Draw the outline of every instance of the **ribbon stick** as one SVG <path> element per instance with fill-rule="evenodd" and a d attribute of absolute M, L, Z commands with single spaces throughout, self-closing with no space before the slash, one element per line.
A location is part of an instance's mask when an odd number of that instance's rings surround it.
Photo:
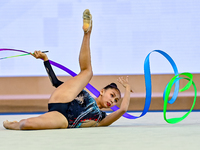
<path fill-rule="evenodd" d="M 0 58 L 0 60 L 10 58 L 18 57 L 22 56 L 31 55 L 31 53 L 27 53 L 27 54 L 18 55 L 6 57 Z M 42 51 L 42 53 L 47 53 L 49 51 Z M 33 52 L 33 54 L 34 54 L 34 53 Z"/>
<path fill-rule="evenodd" d="M 152 90 L 151 81 L 150 62 L 149 58 L 151 53 L 156 52 L 160 54 L 166 58 L 169 62 L 173 69 L 175 75 L 172 79 L 168 84 L 165 89 L 163 94 L 164 104 L 163 113 L 164 111 L 164 119 L 169 123 L 175 123 L 179 122 L 185 118 L 187 117 L 194 107 L 196 99 L 196 87 L 193 81 L 192 80 L 192 74 L 187 73 L 183 73 L 179 75 L 185 75 L 189 78 L 179 78 L 178 70 L 176 65 L 172 58 L 166 53 L 164 51 L 158 50 L 153 50 L 155 51 L 150 52 L 145 59 L 144 64 L 144 72 L 145 80 L 146 92 L 146 96 L 144 108 L 141 115 L 139 116 L 133 116 L 127 113 L 126 113 L 122 116 L 129 119 L 135 119 L 139 118 L 143 116 L 148 112 L 151 102 L 151 96 Z M 166 116 L 167 103 L 171 103 L 170 104 L 174 103 L 178 95 L 179 89 L 179 80 L 182 79 L 186 79 L 189 81 L 187 85 L 182 89 L 181 88 L 180 92 L 187 90 L 192 84 L 194 86 L 195 94 L 194 102 L 192 107 L 189 112 L 184 115 L 183 117 L 179 118 L 175 118 L 167 119 Z M 49 60 L 50 63 L 54 66 L 66 72 L 72 76 L 74 76 L 78 75 L 71 70 L 64 66 L 53 61 Z M 87 89 L 97 97 L 100 95 L 100 92 L 90 84 L 89 83 L 86 87 Z M 0 51 L 15 51 L 22 52 L 28 54 L 28 52 L 22 50 L 10 49 L 0 49 Z M 175 89 L 172 97 L 171 100 L 168 100 L 171 88 L 175 83 Z M 119 109 L 117 106 L 115 106 L 111 107 L 112 110 L 115 111 Z"/>

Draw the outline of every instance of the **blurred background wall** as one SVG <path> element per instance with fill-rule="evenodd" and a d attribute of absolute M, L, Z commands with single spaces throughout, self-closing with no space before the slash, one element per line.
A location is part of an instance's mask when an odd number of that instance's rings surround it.
<path fill-rule="evenodd" d="M 47 54 L 50 59 L 59 63 L 69 68 L 78 73 L 79 71 L 78 57 L 83 35 L 82 26 L 82 14 L 85 8 L 89 8 L 93 16 L 93 29 L 91 39 L 91 52 L 94 75 L 91 83 L 99 90 L 107 84 L 115 82 L 117 77 L 129 75 L 131 84 L 135 92 L 131 96 L 131 101 L 130 110 L 142 110 L 144 105 L 145 97 L 145 86 L 143 74 L 143 67 L 146 56 L 152 51 L 157 49 L 162 50 L 169 54 L 176 63 L 180 73 L 187 72 L 194 74 L 194 80 L 197 86 L 198 93 L 199 91 L 200 75 L 200 27 L 200 1 L 194 0 L 155 0 L 151 1 L 145 0 L 141 1 L 131 0 L 99 0 L 97 1 L 69 0 L 0 0 L 0 48 L 8 48 L 21 49 L 30 52 L 37 50 L 49 50 Z M 10 59 L 0 60 L 0 112 L 31 111 L 46 111 L 48 99 L 53 90 L 41 61 L 35 59 L 31 56 L 24 56 Z M 165 58 L 157 53 L 152 53 L 150 57 L 150 64 L 152 75 L 153 93 L 151 109 L 158 110 L 162 110 L 162 95 L 164 88 L 173 76 L 173 72 L 172 68 Z M 176 103 L 168 109 L 189 109 L 192 104 L 193 98 L 193 91 L 192 87 L 181 95 L 180 93 Z M 4 57 L 22 54 L 18 52 L 6 51 L 0 51 L 0 57 Z M 64 71 L 54 68 L 57 75 L 63 80 L 70 78 Z M 182 88 L 188 81 L 181 81 Z M 118 86 L 123 92 L 123 87 Z M 199 109 L 196 103 L 195 109 Z M 200 95 L 198 94 L 197 103 Z"/>

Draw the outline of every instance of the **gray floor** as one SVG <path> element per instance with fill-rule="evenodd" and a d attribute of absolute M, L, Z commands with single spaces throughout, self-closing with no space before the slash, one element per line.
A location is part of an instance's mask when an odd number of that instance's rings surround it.
<path fill-rule="evenodd" d="M 3 128 L 2 123 L 5 120 L 18 120 L 34 116 L 36 115 L 0 115 L 0 123 L 1 121 L 0 130 L 0 150 L 63 150 L 67 149 L 71 150 L 75 149 L 92 150 L 123 150 L 131 149 L 138 150 L 179 150 L 190 150 L 188 149 L 196 150 L 200 150 L 200 112 L 192 112 L 186 119 L 179 123 L 174 125 L 166 123 L 163 118 L 163 112 L 149 112 L 143 117 L 139 119 L 134 120 L 130 120 L 123 117 L 109 127 L 90 128 L 70 129 L 47 130 L 37 131 L 15 131 L 7 130 Z M 186 113 L 184 112 L 169 112 L 167 117 L 178 117 Z M 141 113 L 131 113 L 134 115 L 138 115 Z"/>

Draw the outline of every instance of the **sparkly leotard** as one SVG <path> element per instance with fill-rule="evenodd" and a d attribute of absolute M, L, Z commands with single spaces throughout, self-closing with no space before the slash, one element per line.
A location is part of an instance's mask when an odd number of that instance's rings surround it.
<path fill-rule="evenodd" d="M 96 103 L 95 99 L 91 96 L 90 95 L 87 91 L 83 90 L 78 94 L 78 95 L 72 102 L 68 103 L 49 103 L 48 106 L 49 112 L 52 111 L 57 111 L 64 115 L 67 118 L 69 125 L 68 127 L 71 128 L 79 127 L 81 125 L 82 121 L 89 120 L 93 120 L 98 122 L 105 118 L 106 117 L 106 113 L 100 110 Z M 50 61 L 45 61 L 44 64 L 50 79 L 53 85 L 53 86 L 57 87 L 61 85 L 63 82 L 57 79 L 57 78 L 49 62 Z"/>

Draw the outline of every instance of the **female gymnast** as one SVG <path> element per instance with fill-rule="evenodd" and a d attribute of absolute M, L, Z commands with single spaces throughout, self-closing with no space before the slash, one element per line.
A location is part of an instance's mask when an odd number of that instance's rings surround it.
<path fill-rule="evenodd" d="M 56 88 L 49 99 L 48 106 L 49 111 L 46 113 L 39 116 L 26 119 L 23 119 L 19 121 L 4 121 L 3 125 L 6 129 L 19 130 L 30 130 L 53 129 L 78 128 L 79 127 L 95 127 L 108 126 L 120 118 L 127 110 L 129 105 L 131 88 L 128 82 L 128 77 L 126 78 L 120 77 L 117 82 L 121 83 L 125 88 L 125 94 L 123 99 L 121 103 L 120 109 L 108 115 L 99 109 L 105 108 L 109 108 L 117 104 L 121 97 L 120 92 L 116 84 L 112 83 L 104 88 L 100 91 L 100 95 L 95 99 L 88 94 L 84 89 L 91 79 L 93 75 L 91 63 L 90 48 L 90 38 L 92 27 L 92 16 L 87 8 L 83 14 L 83 25 L 84 35 L 79 56 L 80 72 L 78 75 L 72 78 L 65 82 L 59 81 L 53 71 L 48 59 L 47 55 L 39 51 L 35 51 L 32 55 L 36 58 L 40 58 L 44 60 L 44 64 L 52 83 Z"/>

